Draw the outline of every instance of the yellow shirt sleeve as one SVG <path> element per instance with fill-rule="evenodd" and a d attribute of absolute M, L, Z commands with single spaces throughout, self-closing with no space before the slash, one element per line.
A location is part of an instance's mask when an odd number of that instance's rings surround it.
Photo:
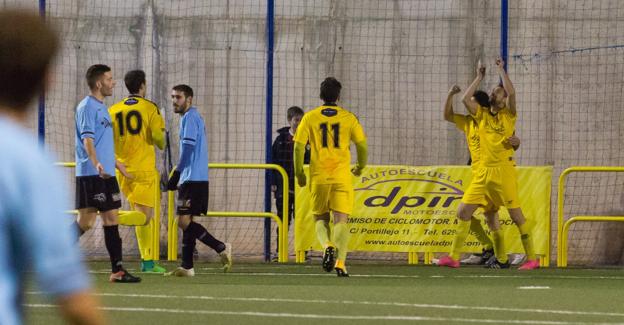
<path fill-rule="evenodd" d="M 462 132 L 467 133 L 468 131 L 468 125 L 469 125 L 468 121 L 469 117 L 465 115 L 458 114 L 454 114 L 453 117 L 453 121 L 457 129 L 461 130 Z"/>
<path fill-rule="evenodd" d="M 357 121 L 357 117 L 353 127 L 351 131 L 351 140 L 355 143 L 360 143 L 365 140 L 366 140 L 366 137 L 362 127 L 358 120 Z"/>
<path fill-rule="evenodd" d="M 304 145 L 308 143 L 310 135 L 309 133 L 308 120 L 307 115 L 304 115 L 304 116 L 301 121 L 294 136 L 294 141 L 300 143 L 304 144 Z"/>
<path fill-rule="evenodd" d="M 151 114 L 150 119 L 150 127 L 151 137 L 155 145 L 160 149 L 164 149 L 165 143 L 165 138 L 164 134 L 165 126 L 164 120 L 162 116 L 159 111 L 158 107 L 154 104 L 154 110 Z"/>

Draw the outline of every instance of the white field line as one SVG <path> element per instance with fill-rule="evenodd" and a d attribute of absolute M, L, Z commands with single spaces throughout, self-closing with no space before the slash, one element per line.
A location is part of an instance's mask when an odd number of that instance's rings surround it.
<path fill-rule="evenodd" d="M 422 321 L 456 322 L 475 323 L 535 324 L 556 325 L 574 325 L 589 324 L 593 325 L 612 324 L 624 324 L 622 323 L 600 323 L 578 322 L 554 321 L 528 320 L 494 319 L 482 319 L 438 317 L 416 316 L 397 316 L 375 315 L 341 315 L 282 313 L 273 313 L 246 311 L 199 310 L 168 309 L 162 308 L 121 307 L 101 307 L 101 310 L 123 312 L 159 313 L 180 314 L 189 315 L 193 314 L 212 315 L 244 316 L 253 317 L 290 318 L 344 320 L 355 320 Z M 56 305 L 44 304 L 27 304 L 24 306 L 32 308 L 56 308 Z"/>
<path fill-rule="evenodd" d="M 526 290 L 535 290 L 552 289 L 548 286 L 519 286 L 521 287 L 517 287 L 517 289 Z"/>
<path fill-rule="evenodd" d="M 255 297 L 229 297 L 207 296 L 200 296 L 188 295 L 184 296 L 174 295 L 140 294 L 102 293 L 96 293 L 95 296 L 110 297 L 144 298 L 153 299 L 164 299 L 218 301 L 260 302 L 277 303 L 327 304 L 334 305 L 360 305 L 400 307 L 451 310 L 477 310 L 503 312 L 536 313 L 549 314 L 587 316 L 601 316 L 624 317 L 624 313 L 583 311 L 565 310 L 534 309 L 530 308 L 517 308 L 482 306 L 448 305 L 436 304 L 425 304 L 394 302 L 366 301 L 340 300 L 320 300 L 298 299 L 275 298 Z M 42 292 L 26 292 L 29 294 L 40 295 Z"/>
<path fill-rule="evenodd" d="M 510 276 L 502 275 L 468 275 L 450 276 L 448 277 L 463 278 L 519 278 L 534 279 L 538 278 L 545 279 L 584 279 L 617 280 L 624 280 L 624 276 L 577 276 L 555 275 L 549 275 L 541 273 L 537 274 L 533 273 L 534 275 L 532 276 L 528 274 L 526 275 L 508 275 Z M 527 271 L 525 272 L 531 273 L 531 271 Z"/>

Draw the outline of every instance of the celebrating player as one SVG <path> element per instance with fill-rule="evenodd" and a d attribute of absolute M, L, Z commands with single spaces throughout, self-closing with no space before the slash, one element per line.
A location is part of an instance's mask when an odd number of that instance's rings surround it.
<path fill-rule="evenodd" d="M 458 230 L 453 242 L 453 252 L 462 245 L 467 234 L 467 223 L 475 209 L 480 205 L 487 205 L 486 198 L 490 200 L 497 206 L 504 206 L 508 209 L 510 216 L 520 230 L 522 243 L 528 259 L 519 269 L 524 270 L 539 268 L 539 261 L 536 257 L 533 248 L 531 232 L 531 224 L 526 221 L 522 213 L 517 193 L 517 177 L 515 167 L 514 152 L 510 139 L 515 132 L 516 110 L 515 90 L 504 68 L 504 62 L 500 58 L 496 60 L 497 70 L 503 82 L 503 86 L 496 86 L 490 95 L 490 107 L 483 107 L 473 99 L 472 95 L 482 80 L 485 73 L 485 68 L 479 65 L 477 76 L 461 100 L 479 125 L 481 166 L 475 173 L 472 181 L 462 200 L 458 212 Z M 454 255 L 441 258 L 439 265 L 460 266 Z M 500 264 L 506 263 L 506 256 L 498 256 L 504 260 L 499 260 Z"/>
<path fill-rule="evenodd" d="M 484 214 L 489 227 L 494 237 L 494 241 L 486 234 L 480 222 L 473 216 L 470 222 L 470 229 L 484 246 L 483 252 L 478 258 L 478 264 L 484 264 L 489 261 L 487 266 L 493 268 L 508 268 L 509 264 L 506 259 L 504 248 L 504 239 L 501 231 L 497 213 L 498 207 L 494 206 L 488 199 L 488 204 L 484 207 Z M 478 125 L 472 116 L 454 113 L 453 109 L 452 100 L 453 96 L 461 91 L 458 86 L 453 86 L 449 91 L 445 104 L 444 115 L 445 120 L 455 124 L 458 129 L 465 133 L 466 140 L 470 154 L 470 160 L 471 170 L 473 177 L 479 166 L 480 160 L 480 143 Z M 477 103 L 483 107 L 489 107 L 489 97 L 485 92 L 477 90 L 473 94 L 473 98 Z M 519 146 L 519 140 L 515 135 L 509 139 L 515 151 Z M 459 256 L 461 247 L 457 244 L 451 254 L 457 260 Z M 497 259 L 489 260 L 493 255 L 497 255 Z"/>

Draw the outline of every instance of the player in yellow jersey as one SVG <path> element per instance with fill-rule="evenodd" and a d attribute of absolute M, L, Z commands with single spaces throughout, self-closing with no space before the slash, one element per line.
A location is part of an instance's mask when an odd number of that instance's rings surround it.
<path fill-rule="evenodd" d="M 472 264 L 486 264 L 486 266 L 492 268 L 509 267 L 508 263 L 504 264 L 497 263 L 493 260 L 487 264 L 486 263 L 494 254 L 498 257 L 496 261 L 500 259 L 504 260 L 504 242 L 497 213 L 499 207 L 488 201 L 487 205 L 482 207 L 485 215 L 488 226 L 494 237 L 494 241 L 487 235 L 480 222 L 473 216 L 470 222 L 470 230 L 484 247 L 482 255 L 474 255 L 467 259 L 462 261 L 462 263 L 468 263 L 472 261 L 477 261 Z M 445 120 L 454 124 L 461 131 L 465 133 L 466 140 L 470 154 L 471 173 L 474 175 L 478 168 L 480 160 L 480 143 L 478 125 L 472 116 L 454 113 L 452 102 L 453 96 L 461 91 L 459 87 L 455 85 L 449 90 L 447 98 L 445 102 L 444 115 Z M 489 107 L 489 96 L 483 91 L 478 90 L 473 93 L 473 99 L 480 105 L 484 107 Z M 508 139 L 514 150 L 518 150 L 520 143 L 519 139 L 514 135 Z M 450 254 L 457 256 L 461 252 L 454 252 L 458 254 Z"/>
<path fill-rule="evenodd" d="M 312 207 L 312 213 L 316 219 L 315 228 L 317 237 L 324 249 L 323 260 L 322 264 L 325 271 L 330 272 L 335 269 L 339 277 L 348 276 L 345 263 L 347 255 L 349 236 L 349 230 L 347 220 L 353 209 L 354 195 L 351 172 L 356 176 L 360 175 L 367 162 L 367 146 L 366 137 L 356 115 L 335 104 L 340 99 L 341 83 L 333 77 L 329 77 L 322 82 L 320 88 L 320 97 L 325 103 L 305 114 L 295 134 L 294 157 L 294 170 L 299 186 L 305 186 L 307 181 L 303 169 L 303 162 L 306 143 L 310 143 L 310 188 Z M 350 142 L 356 143 L 357 155 L 357 164 L 351 169 Z M 334 222 L 333 232 L 329 229 L 330 210 L 333 216 Z"/>
<path fill-rule="evenodd" d="M 108 109 L 113 122 L 113 127 L 116 158 L 125 165 L 127 171 L 132 177 L 118 176 L 121 189 L 134 210 L 144 213 L 143 220 L 130 220 L 122 223 L 132 225 L 136 225 L 135 229 L 141 258 L 141 268 L 142 272 L 163 273 L 167 271 L 153 261 L 159 258 L 153 254 L 153 240 L 154 227 L 160 227 L 152 219 L 153 211 L 156 204 L 160 204 L 156 197 L 155 192 L 158 185 L 159 174 L 156 168 L 156 159 L 154 145 L 163 150 L 165 141 L 164 130 L 165 126 L 163 118 L 156 104 L 144 98 L 146 94 L 146 80 L 145 73 L 141 70 L 133 70 L 126 74 L 124 80 L 130 95 Z"/>
<path fill-rule="evenodd" d="M 505 65 L 502 59 L 498 58 L 495 63 L 498 74 L 502 81 L 502 85 L 495 86 L 490 95 L 490 102 L 491 108 L 487 110 L 482 108 L 475 116 L 479 122 L 483 153 L 483 166 L 492 174 L 489 179 L 488 186 L 488 194 L 496 204 L 504 205 L 508 210 L 511 218 L 519 229 L 523 246 L 528 260 L 518 268 L 522 270 L 529 270 L 539 268 L 539 260 L 535 254 L 533 246 L 532 229 L 533 223 L 526 219 L 521 209 L 517 191 L 517 177 L 513 155 L 513 150 L 510 151 L 509 134 L 515 134 L 515 124 L 517 117 L 517 110 L 515 89 L 505 69 Z"/>
<path fill-rule="evenodd" d="M 483 107 L 473 100 L 472 95 L 479 85 L 485 73 L 485 68 L 479 64 L 477 76 L 462 98 L 464 104 L 479 125 L 480 150 L 481 162 L 472 182 L 465 194 L 458 210 L 459 227 L 453 242 L 453 248 L 462 245 L 467 233 L 466 228 L 466 215 L 470 216 L 479 205 L 483 205 L 487 197 L 497 206 L 505 206 L 508 210 L 511 218 L 520 230 L 521 240 L 527 256 L 527 262 L 520 266 L 520 270 L 528 270 L 538 268 L 539 264 L 533 249 L 532 224 L 526 221 L 520 207 L 517 190 L 517 176 L 515 168 L 514 151 L 508 139 L 515 133 L 515 124 L 517 116 L 515 90 L 504 68 L 504 62 L 499 57 L 496 61 L 497 70 L 503 82 L 502 86 L 495 86 L 490 95 L 490 107 Z M 443 264 L 449 266 L 454 266 L 454 256 L 447 256 Z M 505 264 L 507 260 L 499 261 L 500 264 Z M 506 255 L 500 258 L 506 259 Z"/>

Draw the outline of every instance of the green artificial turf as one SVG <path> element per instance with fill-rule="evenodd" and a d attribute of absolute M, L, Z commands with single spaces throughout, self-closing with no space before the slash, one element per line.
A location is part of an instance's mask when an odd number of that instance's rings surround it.
<path fill-rule="evenodd" d="M 409 323 L 430 324 L 504 324 L 508 323 L 531 324 L 565 324 L 624 323 L 624 269 L 562 269 L 550 268 L 531 271 L 505 270 L 492 270 L 475 267 L 464 267 L 457 269 L 418 265 L 381 265 L 359 264 L 349 266 L 350 278 L 337 278 L 334 273 L 325 273 L 319 265 L 271 264 L 236 264 L 232 273 L 223 274 L 217 264 L 196 263 L 196 276 L 191 278 L 174 278 L 142 273 L 143 282 L 139 284 L 113 284 L 108 282 L 108 264 L 101 262 L 90 263 L 95 286 L 110 322 L 114 324 L 379 324 Z M 26 296 L 26 312 L 28 324 L 56 324 L 62 322 L 50 301 L 31 288 Z M 177 265 L 170 263 L 163 263 L 170 270 Z"/>

